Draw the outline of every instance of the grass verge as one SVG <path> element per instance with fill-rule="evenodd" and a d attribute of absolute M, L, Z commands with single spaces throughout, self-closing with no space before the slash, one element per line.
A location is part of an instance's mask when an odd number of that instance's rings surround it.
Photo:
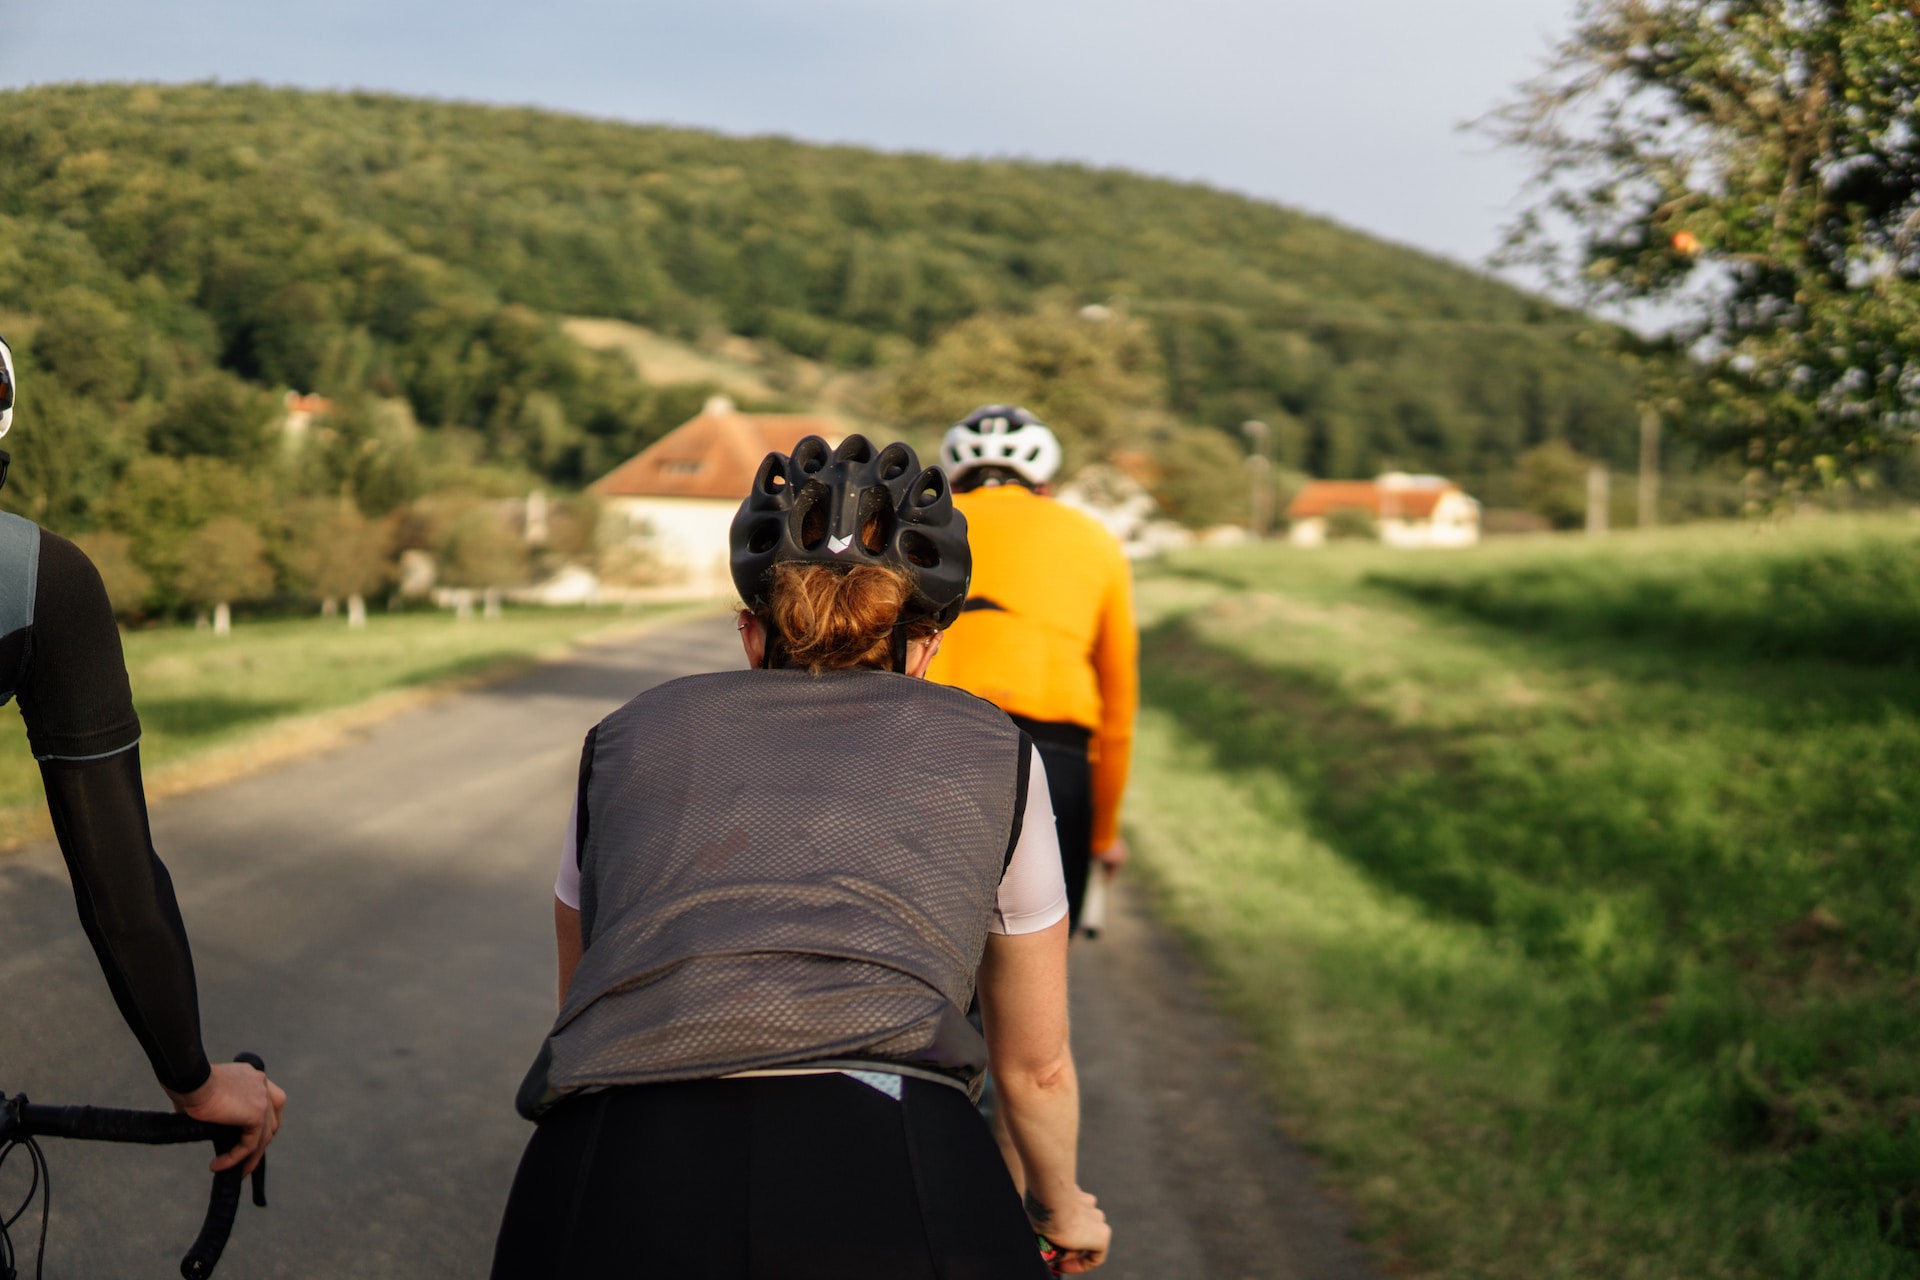
<path fill-rule="evenodd" d="M 356 730 L 449 691 L 504 677 L 583 640 L 613 634 L 693 611 L 684 605 L 637 609 L 508 609 L 500 619 L 458 621 L 446 612 L 373 615 L 365 631 L 349 631 L 340 620 L 290 619 L 243 622 L 226 638 L 178 626 L 124 634 L 126 660 L 142 725 L 141 753 L 151 798 L 213 785 L 261 767 L 338 746 Z M 0 739 L 0 850 L 48 832 L 39 774 L 22 730 Z"/>
<path fill-rule="evenodd" d="M 1798 556 L 1883 576 L 1887 547 L 1915 537 L 1908 522 L 1764 532 L 1680 531 L 1595 545 L 1561 538 L 1458 557 L 1268 548 L 1183 554 L 1143 579 L 1145 701 L 1128 825 L 1166 913 L 1220 975 L 1229 1005 L 1261 1043 L 1276 1094 L 1406 1273 L 1471 1277 L 1920 1276 L 1920 1060 L 1912 1051 L 1920 946 L 1919 673 L 1901 655 L 1763 656 L 1723 644 L 1676 643 L 1671 630 L 1591 625 L 1606 601 L 1558 582 L 1612 583 L 1622 608 L 1643 608 L 1634 573 L 1671 583 L 1679 601 L 1732 598 Z M 1534 583 L 1528 614 L 1465 603 L 1455 583 L 1498 594 L 1513 579 Z M 1793 635 L 1846 628 L 1809 605 Z M 1894 583 L 1883 609 L 1913 609 Z"/>

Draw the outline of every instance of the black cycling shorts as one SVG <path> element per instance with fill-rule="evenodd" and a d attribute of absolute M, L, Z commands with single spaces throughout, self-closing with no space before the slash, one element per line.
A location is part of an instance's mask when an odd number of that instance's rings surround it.
<path fill-rule="evenodd" d="M 1070 930 L 1078 927 L 1092 860 L 1093 801 L 1090 756 L 1091 732 L 1080 726 L 1011 716 L 1012 721 L 1034 740 L 1044 768 L 1055 816 L 1069 906 Z"/>
<path fill-rule="evenodd" d="M 719 1080 L 615 1088 L 570 1099 L 547 1113 L 525 1151 L 506 1209 L 493 1266 L 493 1280 L 921 1280 L 1044 1280 L 1049 1276 L 1004 1163 L 978 1113 L 956 1088 L 905 1077 L 900 1101 L 845 1075 L 829 1074 Z"/>

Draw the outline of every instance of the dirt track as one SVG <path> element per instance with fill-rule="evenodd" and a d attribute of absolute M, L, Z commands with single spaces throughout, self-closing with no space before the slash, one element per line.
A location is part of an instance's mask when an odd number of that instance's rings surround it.
<path fill-rule="evenodd" d="M 502 1201 L 527 1130 L 510 1109 L 513 1090 L 551 1014 L 550 883 L 582 733 L 607 710 L 653 681 L 733 662 L 730 624 L 709 618 L 580 654 L 497 686 L 372 725 L 353 746 L 155 806 L 156 841 L 173 870 L 196 947 L 210 1051 L 261 1050 L 294 1097 L 287 1130 L 274 1150 L 271 1211 L 243 1210 L 225 1277 L 470 1277 L 484 1274 Z M 1371 1274 L 1299 1154 L 1278 1137 L 1246 1085 L 1235 1040 L 1206 1012 L 1193 971 L 1121 893 L 1108 937 L 1075 947 L 1073 997 L 1086 1112 L 1082 1175 L 1117 1225 L 1113 1280 L 1347 1279 Z M 151 1106 L 162 1100 L 119 1021 L 76 923 L 57 851 L 42 843 L 0 860 L 0 1085 L 41 1100 Z M 176 1149 L 115 1152 L 63 1145 L 52 1148 L 55 1200 L 46 1274 L 65 1279 L 170 1276 L 204 1206 L 203 1153 Z M 9 1167 L 0 1199 L 18 1201 Z"/>

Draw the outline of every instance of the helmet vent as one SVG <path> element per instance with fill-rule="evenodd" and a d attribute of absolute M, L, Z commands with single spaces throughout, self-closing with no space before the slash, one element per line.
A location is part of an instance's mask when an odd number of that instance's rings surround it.
<path fill-rule="evenodd" d="M 756 479 L 755 488 L 763 494 L 773 496 L 782 493 L 787 487 L 788 483 L 782 467 L 784 460 L 776 454 L 769 454 L 762 464 Z"/>
<path fill-rule="evenodd" d="M 946 490 L 945 474 L 937 468 L 927 468 L 922 473 L 915 485 L 915 504 L 921 508 L 931 507 L 940 501 Z"/>
<path fill-rule="evenodd" d="M 816 550 L 827 538 L 830 514 L 828 505 L 824 500 L 830 495 L 827 486 L 814 480 L 804 487 L 796 500 L 792 518 L 802 547 L 809 551 Z"/>
<path fill-rule="evenodd" d="M 749 537 L 748 550 L 755 555 L 765 554 L 776 547 L 780 539 L 780 523 L 776 520 L 765 520 L 757 524 Z"/>
<path fill-rule="evenodd" d="M 877 465 L 880 479 L 887 484 L 900 478 L 905 473 L 913 459 L 911 454 L 905 446 L 897 442 L 884 450 Z"/>
<path fill-rule="evenodd" d="M 907 560 L 917 568 L 928 569 L 937 568 L 940 562 L 940 557 L 938 549 L 934 542 L 923 533 L 911 529 L 901 534 L 900 547 Z"/>
<path fill-rule="evenodd" d="M 884 552 L 893 532 L 894 516 L 887 490 L 879 487 L 870 487 L 861 494 L 859 505 L 859 542 L 868 553 L 877 556 Z"/>
<path fill-rule="evenodd" d="M 812 475 L 818 472 L 826 465 L 829 456 L 827 442 L 816 436 L 809 436 L 796 447 L 792 456 L 793 463 L 803 474 Z"/>

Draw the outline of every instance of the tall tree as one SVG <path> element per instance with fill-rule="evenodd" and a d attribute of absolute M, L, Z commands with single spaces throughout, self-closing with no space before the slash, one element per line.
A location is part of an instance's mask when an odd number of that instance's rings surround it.
<path fill-rule="evenodd" d="M 199 607 L 212 610 L 215 634 L 225 634 L 229 628 L 230 606 L 232 601 L 259 597 L 273 589 L 273 574 L 265 556 L 265 542 L 255 525 L 233 516 L 215 516 L 188 536 L 185 546 L 186 555 L 177 579 L 179 589 L 188 601 Z"/>
<path fill-rule="evenodd" d="M 282 563 L 299 588 L 322 603 L 324 612 L 331 617 L 341 599 L 349 600 L 349 618 L 364 618 L 364 604 L 356 604 L 389 573 L 386 526 L 366 519 L 355 506 L 337 500 L 317 499 L 296 504 L 289 514 Z"/>
<path fill-rule="evenodd" d="M 1042 417 L 1059 434 L 1066 452 L 1068 470 L 1106 454 L 1112 447 L 1140 429 L 1163 401 L 1158 349 L 1150 330 L 1138 320 L 1103 308 L 1078 311 L 1051 299 L 1027 315 L 982 315 L 955 326 L 901 371 L 892 389 L 890 407 L 914 427 L 934 434 L 982 403 L 1021 404 Z"/>
<path fill-rule="evenodd" d="M 1590 301 L 1627 302 L 1657 299 L 1679 308 L 1700 376 L 1671 386 L 1712 441 L 1744 454 L 1756 477 L 1790 490 L 1842 478 L 1867 479 L 1883 458 L 1909 450 L 1920 422 L 1920 93 L 1920 6 L 1909 0 L 1582 0 L 1576 24 L 1548 70 L 1490 122 L 1497 134 L 1537 155 L 1542 199 L 1512 229 L 1507 258 L 1556 265 Z"/>

